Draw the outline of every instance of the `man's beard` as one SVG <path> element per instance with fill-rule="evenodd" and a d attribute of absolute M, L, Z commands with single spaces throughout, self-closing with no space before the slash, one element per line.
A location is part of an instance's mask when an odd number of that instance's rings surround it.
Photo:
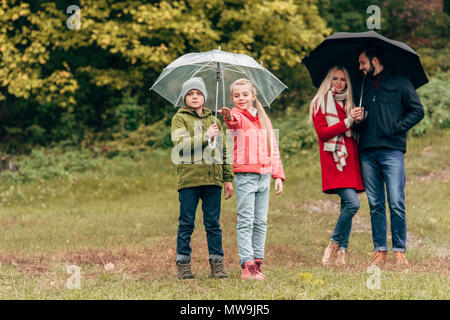
<path fill-rule="evenodd" d="M 368 72 L 367 70 L 366 76 L 371 79 L 374 77 L 374 72 L 375 70 L 373 65 L 371 61 L 370 62 L 370 68 Z"/>

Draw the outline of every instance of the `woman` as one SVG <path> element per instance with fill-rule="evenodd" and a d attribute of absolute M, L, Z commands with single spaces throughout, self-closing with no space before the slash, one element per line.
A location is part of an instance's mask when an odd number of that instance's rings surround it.
<path fill-rule="evenodd" d="M 350 80 L 347 69 L 336 66 L 331 68 L 310 105 L 310 119 L 314 124 L 318 136 L 322 177 L 322 191 L 331 194 L 338 194 L 341 199 L 340 214 L 333 233 L 322 259 L 322 266 L 329 266 L 336 256 L 336 265 L 345 265 L 345 257 L 348 246 L 348 241 L 351 229 L 352 219 L 359 209 L 359 201 L 356 193 L 364 191 L 360 166 L 359 156 L 356 142 L 353 137 L 351 127 L 355 119 L 359 117 L 362 112 L 361 108 L 354 108 Z"/>

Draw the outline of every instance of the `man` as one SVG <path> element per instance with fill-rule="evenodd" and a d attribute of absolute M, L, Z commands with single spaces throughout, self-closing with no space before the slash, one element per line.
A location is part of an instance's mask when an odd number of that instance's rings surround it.
<path fill-rule="evenodd" d="M 406 150 L 406 132 L 424 118 L 423 108 L 416 92 L 409 79 L 393 72 L 385 67 L 381 50 L 377 48 L 369 48 L 360 52 L 358 60 L 360 69 L 366 78 L 366 82 L 363 94 L 363 103 L 364 109 L 360 111 L 359 121 L 356 121 L 355 128 L 359 134 L 359 144 L 360 158 L 364 184 L 369 203 L 374 247 L 374 254 L 370 265 L 383 265 L 387 260 L 387 226 L 385 200 L 385 187 L 389 206 L 391 226 L 392 244 L 396 266 L 408 266 L 405 255 L 407 235 L 404 192 L 405 184 L 404 154 Z M 359 100 L 360 92 L 355 92 L 355 99 Z"/>

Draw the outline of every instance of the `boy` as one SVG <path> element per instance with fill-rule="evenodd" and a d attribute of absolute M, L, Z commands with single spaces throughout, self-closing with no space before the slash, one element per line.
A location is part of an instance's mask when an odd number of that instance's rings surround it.
<path fill-rule="evenodd" d="M 177 187 L 179 194 L 180 210 L 179 225 L 177 235 L 177 248 L 176 263 L 178 271 L 177 278 L 182 279 L 193 279 L 190 263 L 190 255 L 191 251 L 190 242 L 194 227 L 195 215 L 199 199 L 202 199 L 203 218 L 206 231 L 212 278 L 228 278 L 223 265 L 222 233 L 220 226 L 221 189 L 224 187 L 227 200 L 232 196 L 233 188 L 232 184 L 233 178 L 232 164 L 227 161 L 229 155 L 225 143 L 225 134 L 220 122 L 216 122 L 215 118 L 209 110 L 203 108 L 207 97 L 206 87 L 202 78 L 196 77 L 187 81 L 183 84 L 181 94 L 185 107 L 180 108 L 173 118 L 171 127 L 172 139 L 175 147 L 172 153 L 172 160 L 177 163 Z M 208 139 L 216 139 L 217 148 L 211 149 L 208 144 Z M 210 153 L 213 159 L 206 159 L 204 155 Z M 219 149 L 223 144 L 223 153 Z"/>

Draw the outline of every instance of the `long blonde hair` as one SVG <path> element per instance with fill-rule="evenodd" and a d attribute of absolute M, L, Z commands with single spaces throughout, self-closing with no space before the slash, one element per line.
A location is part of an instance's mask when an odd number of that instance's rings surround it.
<path fill-rule="evenodd" d="M 268 140 L 269 154 L 272 154 L 272 139 L 274 132 L 272 127 L 271 122 L 260 101 L 256 98 L 257 92 L 254 84 L 250 80 L 245 78 L 241 78 L 233 82 L 230 87 L 231 94 L 233 94 L 233 90 L 236 85 L 248 85 L 251 91 L 255 97 L 255 106 L 257 110 L 258 114 L 263 126 L 267 133 Z"/>
<path fill-rule="evenodd" d="M 310 105 L 309 118 L 309 123 L 312 124 L 312 117 L 316 115 L 319 108 L 321 102 L 323 98 L 331 88 L 332 80 L 335 71 L 340 70 L 344 72 L 346 79 L 346 87 L 345 110 L 347 115 L 349 115 L 351 110 L 354 105 L 352 92 L 352 88 L 349 74 L 347 70 L 343 67 L 335 66 L 331 68 L 325 78 L 322 82 L 316 94 L 312 100 Z"/>

